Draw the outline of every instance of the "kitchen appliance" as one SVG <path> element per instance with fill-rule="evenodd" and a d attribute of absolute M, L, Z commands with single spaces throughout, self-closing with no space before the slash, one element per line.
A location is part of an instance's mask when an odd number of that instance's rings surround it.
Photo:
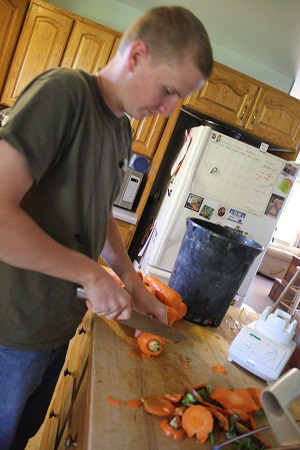
<path fill-rule="evenodd" d="M 146 332 L 166 338 L 175 341 L 175 342 L 187 339 L 185 335 L 180 332 L 176 329 L 159 321 L 141 313 L 136 310 L 132 309 L 130 318 L 125 320 L 117 320 L 122 324 L 128 326 L 132 328 Z M 77 288 L 77 298 L 84 299 L 86 300 L 87 298 L 83 289 L 81 288 Z"/>
<path fill-rule="evenodd" d="M 132 152 L 132 155 L 128 163 L 129 167 L 141 173 L 144 173 L 148 171 L 149 170 L 150 162 L 151 162 L 150 158 L 148 158 L 142 155 Z"/>
<path fill-rule="evenodd" d="M 288 173 L 286 161 L 266 152 L 268 145 L 264 145 L 254 137 L 250 135 L 197 116 L 186 110 L 182 110 L 180 114 L 144 211 L 134 240 L 129 251 L 131 257 L 144 273 L 153 275 L 168 284 L 185 231 L 187 218 L 199 218 L 231 229 L 242 235 L 255 241 L 265 249 L 270 241 L 281 213 L 292 188 L 286 189 L 286 183 L 282 186 L 282 180 L 289 178 L 291 186 L 295 184 L 298 168 L 292 176 Z M 237 307 L 241 305 L 263 257 L 264 250 L 255 260 L 244 279 L 235 297 Z M 146 242 L 143 233 L 153 222 L 152 231 Z M 143 242 L 142 249 L 138 242 Z"/>
<path fill-rule="evenodd" d="M 126 209 L 132 209 L 135 199 L 143 177 L 143 173 L 142 173 L 130 168 L 128 168 L 126 172 L 118 195 L 114 202 L 114 205 L 119 206 Z"/>
<path fill-rule="evenodd" d="M 280 375 L 286 364 L 295 350 L 296 344 L 293 339 L 297 325 L 297 320 L 291 320 L 291 315 L 277 308 L 273 314 L 269 305 L 263 312 L 257 320 L 243 327 L 229 347 L 229 352 L 228 361 L 233 361 L 259 377 L 269 382 L 276 380 Z"/>
<path fill-rule="evenodd" d="M 300 370 L 295 368 L 291 369 L 276 381 L 262 391 L 261 396 L 262 405 L 274 433 L 280 445 L 288 446 L 297 445 L 299 450 L 300 438 L 300 429 L 289 409 L 293 401 L 300 398 Z"/>

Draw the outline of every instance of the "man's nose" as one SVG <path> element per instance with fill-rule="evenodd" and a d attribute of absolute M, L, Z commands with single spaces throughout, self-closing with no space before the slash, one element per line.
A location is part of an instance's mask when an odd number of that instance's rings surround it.
<path fill-rule="evenodd" d="M 159 107 L 159 113 L 164 115 L 165 117 L 169 117 L 172 113 L 176 106 L 178 102 L 178 98 L 176 97 L 173 98 L 165 99 L 161 104 Z"/>

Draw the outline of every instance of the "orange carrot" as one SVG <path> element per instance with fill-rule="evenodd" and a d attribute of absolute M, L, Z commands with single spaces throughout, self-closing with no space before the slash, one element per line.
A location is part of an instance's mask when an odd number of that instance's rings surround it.
<path fill-rule="evenodd" d="M 213 428 L 213 417 L 210 411 L 203 406 L 199 405 L 195 405 L 186 409 L 182 417 L 182 426 L 186 431 L 188 436 L 191 437 L 196 434 L 196 438 L 202 443 L 206 441 L 209 435 Z"/>
<path fill-rule="evenodd" d="M 103 267 L 109 275 L 111 275 L 114 279 L 121 287 L 125 287 L 125 284 L 123 282 L 117 275 L 114 271 L 114 270 L 108 267 L 104 267 L 103 265 Z"/>
<path fill-rule="evenodd" d="M 240 434 L 245 434 L 251 431 L 251 430 L 242 424 L 238 422 L 235 423 L 237 429 Z M 262 447 L 268 449 L 270 448 L 270 445 L 265 441 L 257 434 L 252 435 L 261 442 L 260 443 L 264 446 Z"/>
<path fill-rule="evenodd" d="M 238 388 L 233 390 L 229 390 L 228 388 L 219 387 L 221 388 L 214 389 L 210 395 L 211 399 L 216 401 L 226 408 L 230 408 L 236 411 L 238 409 L 244 412 L 251 412 L 259 409 L 255 402 L 252 399 L 251 395 L 247 390 Z"/>
<path fill-rule="evenodd" d="M 107 396 L 107 401 L 112 404 L 116 406 L 122 406 L 122 403 L 121 403 L 112 397 L 111 396 Z"/>
<path fill-rule="evenodd" d="M 160 421 L 160 426 L 163 432 L 167 437 L 172 438 L 175 440 L 179 441 L 183 440 L 186 436 L 186 432 L 183 428 L 179 427 L 178 428 L 171 425 L 171 423 L 167 420 L 169 419 L 164 419 Z"/>
<path fill-rule="evenodd" d="M 172 326 L 176 321 L 178 317 L 178 313 L 176 309 L 167 305 L 166 304 L 167 312 L 168 325 Z"/>
<path fill-rule="evenodd" d="M 183 396 L 183 394 L 165 394 L 165 397 L 173 403 L 175 404 L 179 403 Z"/>
<path fill-rule="evenodd" d="M 176 407 L 173 414 L 175 415 L 182 416 L 186 408 L 185 406 L 178 406 L 180 407 Z"/>
<path fill-rule="evenodd" d="M 216 365 L 218 366 L 211 366 L 211 369 L 218 373 L 227 375 L 228 374 L 226 370 L 220 365 Z"/>
<path fill-rule="evenodd" d="M 126 401 L 125 404 L 132 407 L 136 408 L 140 408 L 138 407 L 142 406 L 142 401 L 139 397 L 139 399 L 134 399 Z"/>
<path fill-rule="evenodd" d="M 262 406 L 260 398 L 261 392 L 261 390 L 256 388 L 250 387 L 246 388 L 246 389 L 250 394 L 255 403 L 257 404 L 258 408 L 261 408 Z"/>
<path fill-rule="evenodd" d="M 220 427 L 221 428 L 227 431 L 229 430 L 229 424 L 228 417 L 220 412 L 214 405 L 210 405 L 206 402 L 205 401 L 205 406 L 211 413 L 214 418 L 216 418 Z"/>
<path fill-rule="evenodd" d="M 151 286 L 145 285 L 146 289 L 152 294 L 155 296 L 155 289 Z"/>
<path fill-rule="evenodd" d="M 161 416 L 168 416 L 172 414 L 173 414 L 175 408 L 173 404 L 168 400 L 166 398 L 151 396 L 149 396 L 149 397 L 141 399 L 145 410 L 149 413 L 154 415 Z"/>
<path fill-rule="evenodd" d="M 178 321 L 184 318 L 187 312 L 187 307 L 185 303 L 181 301 L 181 302 L 178 307 L 177 309 L 178 317 L 177 319 Z"/>
<path fill-rule="evenodd" d="M 224 414 L 230 416 L 234 416 L 240 420 L 241 422 L 245 423 L 249 421 L 249 414 L 237 408 L 233 409 L 229 408 L 224 408 L 222 412 Z"/>
<path fill-rule="evenodd" d="M 204 382 L 200 382 L 202 383 L 199 383 L 195 386 L 193 388 L 195 391 L 201 389 L 205 389 L 207 387 L 208 383 Z"/>
<path fill-rule="evenodd" d="M 140 270 L 136 270 L 136 272 L 140 279 L 143 281 L 143 275 L 141 271 Z"/>
<path fill-rule="evenodd" d="M 137 339 L 137 344 L 140 350 L 145 354 L 151 356 L 157 356 L 162 352 L 165 345 L 165 339 L 162 337 L 151 334 L 150 333 L 142 332 Z"/>
<path fill-rule="evenodd" d="M 158 299 L 163 303 L 176 309 L 178 308 L 182 300 L 181 296 L 174 290 L 170 287 L 165 284 L 158 279 L 152 276 L 148 275 L 147 274 L 144 278 L 144 282 L 146 281 L 147 284 L 155 288 L 155 294 Z"/>

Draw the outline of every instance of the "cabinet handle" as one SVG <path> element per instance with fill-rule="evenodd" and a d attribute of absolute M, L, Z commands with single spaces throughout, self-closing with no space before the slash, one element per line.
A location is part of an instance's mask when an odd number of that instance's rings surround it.
<path fill-rule="evenodd" d="M 67 375 L 71 375 L 71 373 L 67 367 L 64 372 L 64 377 L 69 376 Z"/>
<path fill-rule="evenodd" d="M 86 334 L 86 331 L 83 327 L 82 325 L 78 330 L 78 334 L 81 335 L 82 334 Z"/>
<path fill-rule="evenodd" d="M 135 130 L 132 126 L 132 133 L 136 132 L 135 131 Z"/>
<path fill-rule="evenodd" d="M 73 440 L 72 436 L 71 435 L 70 433 L 66 438 L 65 443 L 65 448 L 75 447 L 77 446 L 77 442 Z"/>
<path fill-rule="evenodd" d="M 239 120 L 242 120 L 245 114 L 248 107 L 248 105 L 246 104 L 243 109 L 242 112 L 241 117 L 240 115 Z"/>
<path fill-rule="evenodd" d="M 258 110 L 258 108 L 255 112 L 251 122 L 251 124 L 252 126 L 255 122 L 257 118 Z"/>
<path fill-rule="evenodd" d="M 55 414 L 53 410 L 51 410 L 49 414 L 49 418 L 51 419 L 53 417 L 57 417 L 57 415 Z"/>

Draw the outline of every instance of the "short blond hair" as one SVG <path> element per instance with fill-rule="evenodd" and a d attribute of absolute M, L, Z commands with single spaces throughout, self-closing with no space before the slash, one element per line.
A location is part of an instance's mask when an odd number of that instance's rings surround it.
<path fill-rule="evenodd" d="M 208 78 L 212 72 L 213 62 L 212 50 L 209 38 L 206 29 L 202 23 L 192 12 L 185 8 L 181 7 L 158 7 L 148 11 L 130 26 L 123 36 L 118 50 L 121 54 L 127 46 L 133 42 L 140 40 L 146 43 L 150 54 L 155 58 L 171 59 L 174 58 L 180 60 L 189 50 L 193 61 L 204 77 Z"/>

